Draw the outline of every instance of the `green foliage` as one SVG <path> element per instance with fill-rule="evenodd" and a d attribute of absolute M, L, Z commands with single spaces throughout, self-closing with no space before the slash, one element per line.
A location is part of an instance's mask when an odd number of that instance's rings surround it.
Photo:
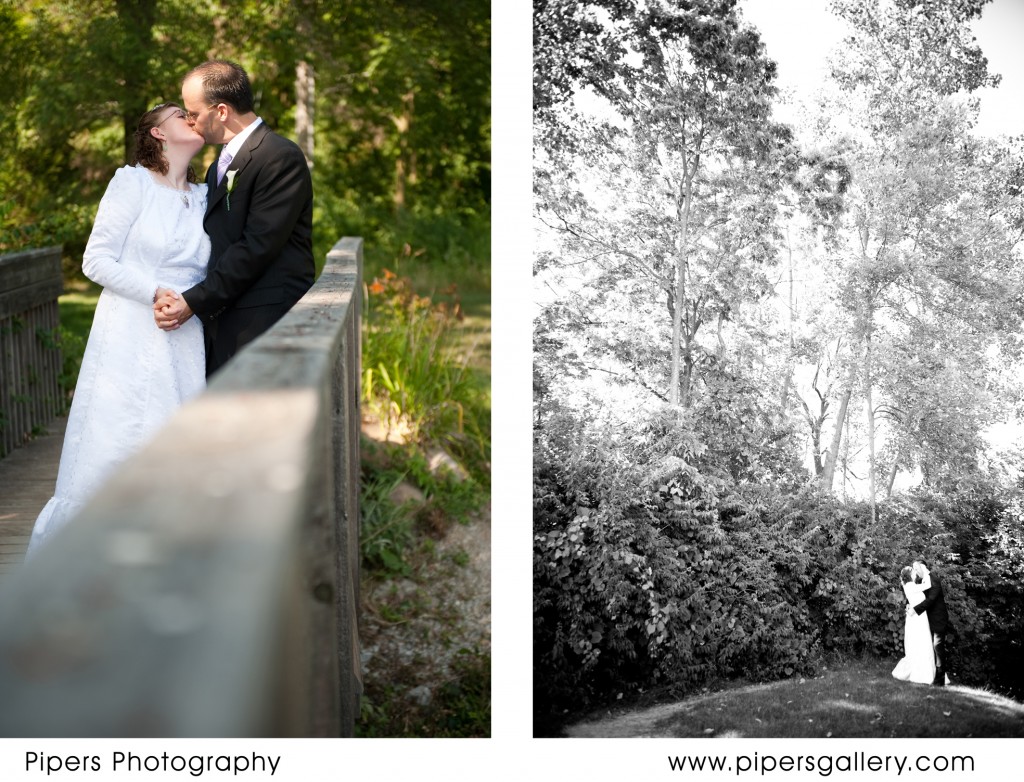
<path fill-rule="evenodd" d="M 386 0 L 382 2 L 350 4 L 343 12 L 323 13 L 313 26 L 319 71 L 337 75 L 324 90 L 325 102 L 317 123 L 330 129 L 325 138 L 331 150 L 322 160 L 323 170 L 344 200 L 366 211 L 403 209 L 452 211 L 464 206 L 477 208 L 489 201 L 490 77 L 489 4 L 480 0 L 459 0 L 455 2 Z"/>
<path fill-rule="evenodd" d="M 364 565 L 370 572 L 385 577 L 406 575 L 410 573 L 409 557 L 418 547 L 418 533 L 436 534 L 452 523 L 467 523 L 487 500 L 486 490 L 473 479 L 461 479 L 446 471 L 432 471 L 421 449 L 415 444 L 400 446 L 372 444 L 364 440 L 360 503 L 362 522 L 360 543 Z M 395 490 L 403 481 L 423 492 L 424 500 L 422 506 L 410 501 L 399 505 L 391 498 Z"/>
<path fill-rule="evenodd" d="M 380 737 L 489 737 L 491 716 L 490 655 L 478 649 L 459 649 L 452 678 L 438 687 L 430 705 L 422 709 L 403 707 L 396 711 L 390 704 L 397 700 L 402 688 L 401 684 L 384 685 L 381 689 L 368 692 L 360 699 L 361 714 L 356 726 L 356 736 L 365 738 Z"/>
<path fill-rule="evenodd" d="M 483 379 L 468 367 L 469 353 L 460 354 L 454 341 L 456 327 L 463 314 L 452 286 L 441 294 L 448 300 L 436 301 L 415 293 L 409 280 L 386 270 L 368 285 L 364 320 L 362 397 L 384 423 L 408 423 L 416 440 L 439 442 L 462 461 L 477 466 L 473 474 L 485 481 L 489 447 L 488 422 L 489 404 Z"/>
<path fill-rule="evenodd" d="M 360 506 L 361 520 L 360 545 L 363 562 L 370 570 L 392 575 L 403 575 L 409 573 L 409 567 L 405 559 L 405 552 L 414 539 L 414 518 L 409 506 L 396 506 L 389 496 L 404 479 L 403 473 L 383 472 L 364 475 L 361 481 Z"/>
<path fill-rule="evenodd" d="M 256 92 L 256 112 L 276 131 L 297 138 L 299 98 L 296 82 L 301 63 L 315 75 L 310 110 L 313 126 L 314 248 L 317 264 L 342 235 L 365 238 L 367 281 L 389 268 L 411 280 L 402 296 L 423 306 L 380 312 L 371 294 L 362 365 L 387 371 L 392 390 L 373 377 L 365 386 L 375 401 L 393 398 L 414 417 L 419 434 L 446 447 L 472 474 L 464 483 L 431 474 L 416 447 L 382 468 L 363 464 L 364 562 L 378 575 L 404 575 L 419 526 L 466 517 L 484 501 L 489 483 L 490 441 L 489 367 L 459 357 L 476 349 L 455 317 L 425 303 L 434 290 L 456 283 L 469 314 L 489 328 L 490 243 L 490 4 L 484 0 L 360 0 L 344 3 L 273 0 L 198 3 L 175 0 L 57 3 L 17 0 L 0 4 L 0 132 L 6 141 L 0 154 L 0 252 L 63 242 L 66 288 L 77 290 L 81 283 L 81 259 L 98 203 L 115 169 L 130 161 L 132 130 L 143 112 L 156 103 L 178 99 L 183 74 L 210 56 L 236 60 L 249 72 Z M 439 695 L 436 717 L 444 735 L 486 735 L 490 711 L 482 683 L 489 675 L 489 657 L 473 657 L 456 683 Z M 61 297 L 62 386 L 70 393 L 76 382 L 96 296 L 71 294 Z M 418 515 L 390 503 L 386 494 L 403 474 L 428 493 L 427 508 Z M 192 163 L 203 174 L 216 152 L 208 147 Z M 367 706 L 386 712 L 387 702 L 376 698 Z"/>
<path fill-rule="evenodd" d="M 402 237 L 396 248 L 378 248 L 373 241 L 395 220 L 433 218 L 440 227 L 448 217 L 465 223 L 467 214 L 486 224 L 490 192 L 490 60 L 489 4 L 480 0 L 417 0 L 321 4 L 283 1 L 234 3 L 228 15 L 218 3 L 166 2 L 45 4 L 20 0 L 0 10 L 0 37 L 5 55 L 0 71 L 0 129 L 7 140 L 0 161 L 0 250 L 36 246 L 43 240 L 65 243 L 68 274 L 76 274 L 96 205 L 114 169 L 129 161 L 131 133 L 142 113 L 157 102 L 177 99 L 185 72 L 211 55 L 237 60 L 249 71 L 256 93 L 257 111 L 272 128 L 289 136 L 295 132 L 297 66 L 308 62 L 316 75 L 313 106 L 316 257 L 318 261 L 342 234 L 366 237 L 369 256 L 381 250 L 390 258 L 410 237 Z M 488 267 L 489 248 L 467 261 L 480 275 Z M 215 151 L 204 150 L 193 165 L 202 174 Z M 490 234 L 485 224 L 480 244 Z"/>

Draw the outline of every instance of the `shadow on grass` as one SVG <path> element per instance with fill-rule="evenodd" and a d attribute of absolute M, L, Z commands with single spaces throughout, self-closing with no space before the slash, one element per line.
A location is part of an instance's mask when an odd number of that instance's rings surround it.
<path fill-rule="evenodd" d="M 1024 737 L 1024 704 L 986 690 L 954 685 L 943 688 L 903 683 L 890 677 L 892 665 L 886 661 L 850 661 L 823 670 L 821 676 L 734 688 L 700 695 L 674 703 L 601 717 L 571 726 L 565 732 L 570 737 L 641 737 L 880 738 Z"/>

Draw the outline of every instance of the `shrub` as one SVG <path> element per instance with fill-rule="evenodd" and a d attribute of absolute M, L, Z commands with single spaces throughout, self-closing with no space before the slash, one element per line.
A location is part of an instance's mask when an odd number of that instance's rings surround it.
<path fill-rule="evenodd" d="M 688 414 L 662 411 L 624 436 L 612 437 L 559 419 L 536 447 L 534 481 L 534 642 L 537 733 L 555 732 L 566 715 L 656 687 L 678 697 L 714 679 L 773 679 L 812 672 L 824 651 L 849 656 L 867 654 L 894 661 L 902 656 L 905 604 L 899 569 L 917 558 L 927 559 L 941 577 L 957 637 L 951 654 L 958 680 L 1022 695 L 1020 660 L 1024 623 L 1024 547 L 1019 502 L 995 502 L 995 489 L 942 494 L 926 489 L 881 503 L 874 520 L 866 504 L 845 503 L 812 485 L 794 488 L 778 478 L 770 484 L 739 481 L 706 446 Z"/>
<path fill-rule="evenodd" d="M 402 421 L 410 426 L 415 439 L 441 443 L 472 470 L 478 481 L 487 482 L 489 455 L 489 402 L 486 398 L 486 381 L 467 368 L 468 357 L 461 357 L 455 345 L 454 328 L 463 315 L 453 287 L 447 290 L 441 302 L 414 293 L 409 280 L 385 270 L 366 287 L 367 306 L 364 319 L 362 397 L 384 423 Z"/>

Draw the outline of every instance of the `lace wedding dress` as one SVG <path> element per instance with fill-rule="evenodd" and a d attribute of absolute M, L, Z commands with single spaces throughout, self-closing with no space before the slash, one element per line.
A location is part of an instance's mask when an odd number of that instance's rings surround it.
<path fill-rule="evenodd" d="M 101 201 L 83 259 L 83 273 L 102 286 L 69 416 L 54 495 L 36 519 L 29 546 L 29 554 L 66 524 L 120 464 L 155 434 L 178 407 L 205 387 L 205 358 L 201 321 L 193 316 L 178 329 L 166 333 L 155 325 L 152 303 L 157 286 L 182 291 L 204 279 L 211 246 L 202 224 L 206 205 L 206 185 L 191 184 L 188 194 L 160 184 L 146 168 L 126 166 L 116 172 Z"/>
<path fill-rule="evenodd" d="M 905 656 L 899 661 L 891 675 L 897 679 L 916 683 L 931 684 L 935 676 L 935 664 L 931 633 L 927 613 L 918 614 L 912 610 L 905 620 L 904 641 Z M 902 584 L 909 606 L 915 606 L 925 599 L 924 593 L 931 585 L 930 578 L 926 576 L 923 582 L 919 584 L 912 581 Z"/>

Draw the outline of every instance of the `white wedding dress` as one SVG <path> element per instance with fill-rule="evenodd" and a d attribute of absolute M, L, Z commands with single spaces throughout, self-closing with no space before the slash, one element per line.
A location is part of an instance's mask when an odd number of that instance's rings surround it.
<path fill-rule="evenodd" d="M 905 620 L 904 641 L 904 656 L 898 663 L 892 673 L 894 678 L 915 683 L 931 684 L 935 676 L 935 664 L 930 627 L 926 611 L 918 614 L 912 610 Z M 924 600 L 924 593 L 931 585 L 930 578 L 926 575 L 920 585 L 911 581 L 903 584 L 903 589 L 910 606 L 915 606 Z"/>
<path fill-rule="evenodd" d="M 29 546 L 29 555 L 67 523 L 119 465 L 150 439 L 182 403 L 205 388 L 205 355 L 201 321 L 193 316 L 176 330 L 164 332 L 155 325 L 152 302 L 157 286 L 183 291 L 204 279 L 211 247 L 202 225 L 206 204 L 206 185 L 191 184 L 189 194 L 160 184 L 145 167 L 125 166 L 116 171 L 101 201 L 83 259 L 83 273 L 102 286 L 69 415 L 54 495 L 36 519 Z"/>

